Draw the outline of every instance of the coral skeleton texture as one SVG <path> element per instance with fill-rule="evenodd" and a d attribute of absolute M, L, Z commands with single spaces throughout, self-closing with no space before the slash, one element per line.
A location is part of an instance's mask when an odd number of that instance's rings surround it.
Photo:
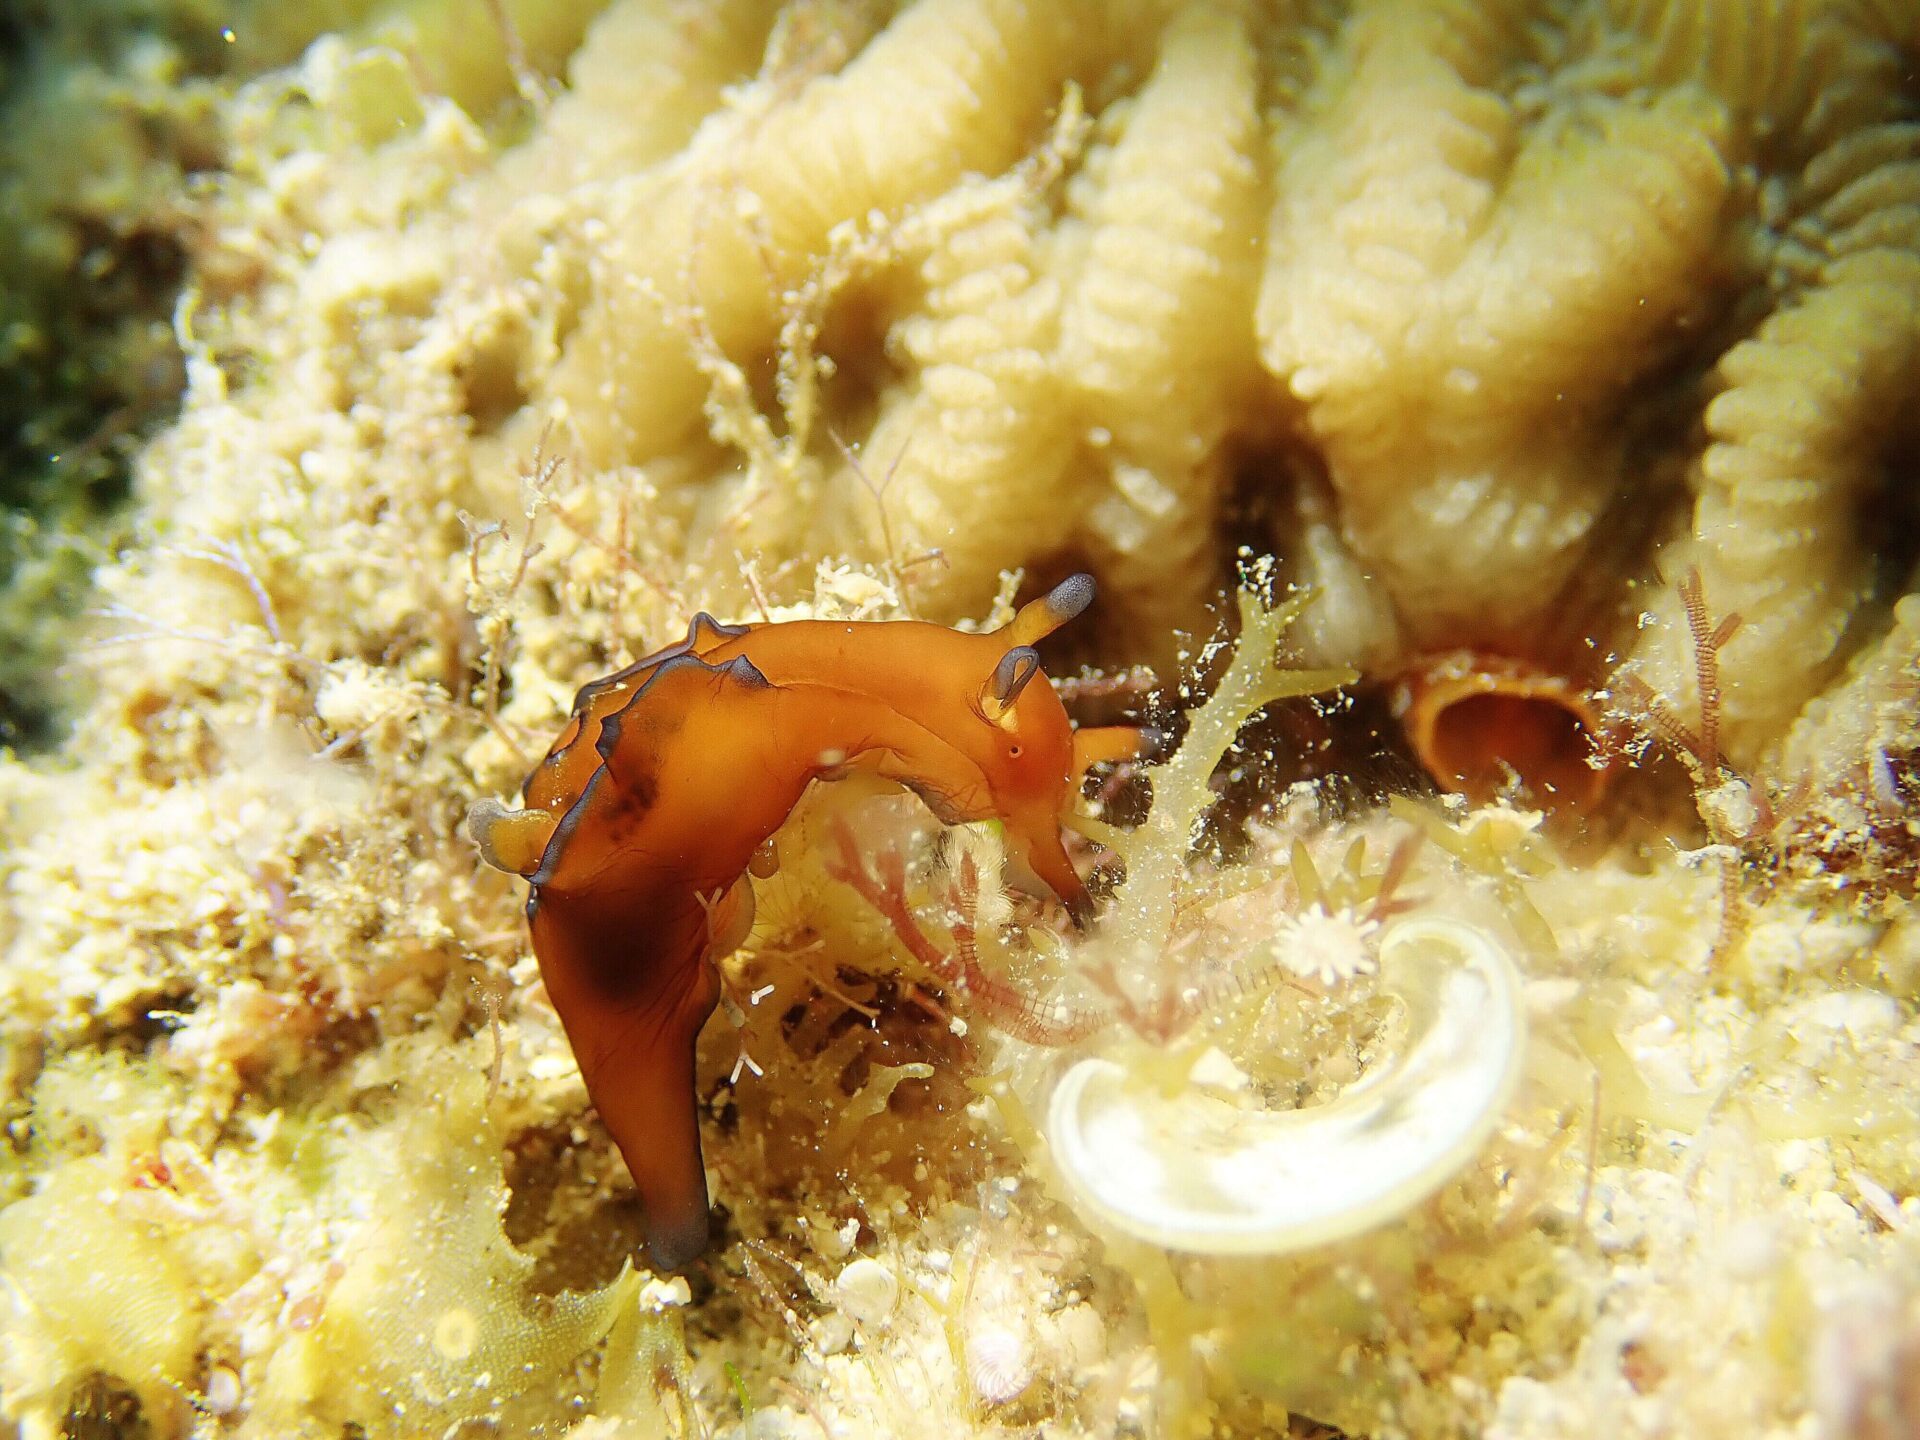
<path fill-rule="evenodd" d="M 1887 1437 L 1920 1433 L 1920 597 L 1920 19 L 1900 0 L 396 0 L 345 6 L 296 63 L 207 93 L 228 161 L 181 193 L 194 218 L 174 328 L 187 371 L 181 414 L 139 453 L 130 543 L 96 573 L 97 611 L 59 747 L 0 767 L 0 1416 L 23 1437 L 942 1436 Z M 565 723 L 577 688 L 678 637 L 700 609 L 727 621 L 917 618 L 984 629 L 1080 568 L 1101 596 L 1044 654 L 1077 722 L 1149 721 L 1166 753 L 1098 775 L 1069 823 L 1103 913 L 1084 934 L 1029 892 L 993 823 L 949 826 L 877 780 L 815 784 L 753 870 L 753 933 L 719 968 L 739 1025 L 706 1027 L 696 1079 L 715 1244 L 679 1277 L 643 1269 L 644 1208 L 587 1095 L 527 944 L 523 885 L 480 862 L 461 817 L 512 792 Z M 1491 678 L 1468 726 L 1497 794 L 1448 797 L 1388 699 L 1440 657 Z M 1372 1227 L 1312 1243 L 1285 1204 L 1238 1254 L 1208 1239 L 1275 1198 L 1261 1138 L 1297 1124 Z M 1052 1097 L 1085 1077 L 1177 1202 L 1145 1227 L 1064 1147 Z M 1462 1113 L 1383 1104 L 1379 1169 L 1332 1122 L 1389 1084 L 1426 1099 L 1483 1081 Z M 1529 785 L 1535 755 L 1570 725 L 1604 786 Z M 1208 1117 L 1208 1165 L 1181 1169 L 1193 1137 L 1151 1128 L 1161 1115 Z"/>

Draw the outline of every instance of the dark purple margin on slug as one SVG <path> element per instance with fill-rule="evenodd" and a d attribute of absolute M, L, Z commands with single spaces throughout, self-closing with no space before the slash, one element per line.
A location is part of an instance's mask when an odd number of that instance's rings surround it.
<path fill-rule="evenodd" d="M 663 676 L 692 666 L 750 689 L 771 689 L 771 681 L 742 655 L 716 667 L 683 650 L 655 663 L 655 671 L 619 711 L 603 720 L 594 744 L 601 763 L 557 825 L 542 854 L 539 868 L 528 878 L 532 890 L 528 904 L 529 919 L 537 905 L 539 886 L 550 880 L 562 849 L 580 823 L 603 777 L 608 776 L 608 760 L 619 739 L 621 717 L 642 700 Z"/>

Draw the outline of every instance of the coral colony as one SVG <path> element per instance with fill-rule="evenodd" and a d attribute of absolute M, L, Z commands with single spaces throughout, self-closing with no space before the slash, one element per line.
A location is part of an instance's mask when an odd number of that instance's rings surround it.
<path fill-rule="evenodd" d="M 161 232 L 179 258 L 93 331 L 111 395 L 142 395 L 156 315 L 185 364 L 177 419 L 43 417 L 133 458 L 126 541 L 98 538 L 85 639 L 44 629 L 25 568 L 0 613 L 74 698 L 41 754 L 0 757 L 0 1415 L 24 1437 L 1142 1437 L 1881 1437 L 1920 1431 L 1919 619 L 1911 490 L 1920 371 L 1920 24 L 1907 0 L 1327 0 L 882 0 L 346 0 L 283 8 L 139 5 L 138 31 L 48 17 L 7 96 L 19 149 L 22 287 L 56 276 Z"/>

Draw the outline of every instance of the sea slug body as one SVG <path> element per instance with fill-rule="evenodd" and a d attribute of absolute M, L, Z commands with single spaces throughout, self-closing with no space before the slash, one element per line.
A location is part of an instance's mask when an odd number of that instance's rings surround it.
<path fill-rule="evenodd" d="M 589 1094 L 620 1150 L 648 1207 L 648 1246 L 657 1265 L 675 1269 L 700 1255 L 708 1240 L 708 1200 L 695 1110 L 694 1045 L 721 988 L 712 961 L 743 941 L 753 918 L 749 865 L 813 781 L 861 770 L 905 784 L 947 823 L 1000 818 L 1010 846 L 1084 924 L 1092 903 L 1060 840 L 1060 821 L 1090 763 L 1139 753 L 1139 732 L 1116 728 L 1075 731 L 1051 685 L 1030 683 L 1041 674 L 1034 643 L 1087 608 L 1095 591 L 1090 577 L 1076 575 L 1025 607 L 1004 629 L 972 635 L 921 622 L 796 622 L 734 627 L 697 615 L 684 640 L 580 690 L 571 720 L 527 782 L 518 812 L 486 800 L 473 807 L 468 826 L 488 862 L 529 879 L 528 922 L 544 982 L 578 1059 Z"/>

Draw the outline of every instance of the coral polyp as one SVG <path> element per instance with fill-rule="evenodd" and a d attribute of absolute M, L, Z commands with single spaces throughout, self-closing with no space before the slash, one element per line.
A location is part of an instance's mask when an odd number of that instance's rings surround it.
<path fill-rule="evenodd" d="M 1390 701 L 1418 757 L 1438 785 L 1483 803 L 1516 788 L 1538 803 L 1572 809 L 1592 809 L 1606 792 L 1609 767 L 1602 714 L 1589 692 L 1573 681 L 1506 656 L 1460 651 L 1419 659 L 1394 680 Z"/>

